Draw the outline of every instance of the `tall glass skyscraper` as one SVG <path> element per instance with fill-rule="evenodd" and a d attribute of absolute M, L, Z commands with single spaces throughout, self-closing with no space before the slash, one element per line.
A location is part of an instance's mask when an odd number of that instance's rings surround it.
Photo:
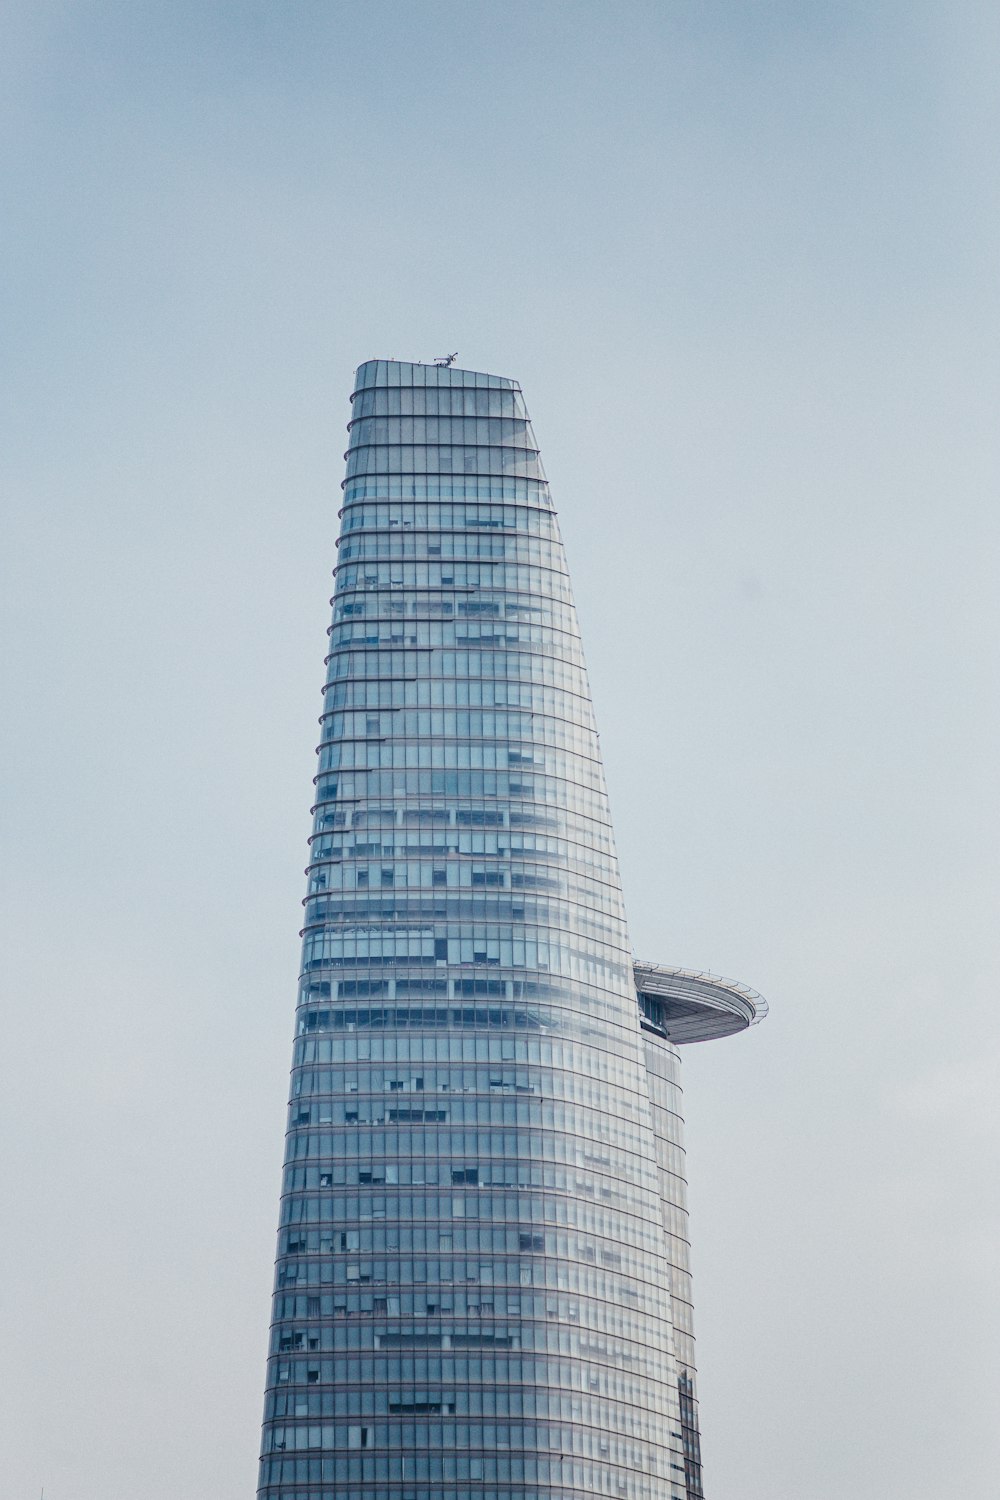
<path fill-rule="evenodd" d="M 718 978 L 632 961 L 600 754 L 563 546 L 521 389 L 513 380 L 466 370 L 379 360 L 356 371 L 319 753 L 258 1493 L 267 1500 L 559 1500 L 600 1495 L 635 1500 L 692 1500 L 702 1496 L 677 1045 L 743 1029 L 763 1013 L 754 991 Z"/>

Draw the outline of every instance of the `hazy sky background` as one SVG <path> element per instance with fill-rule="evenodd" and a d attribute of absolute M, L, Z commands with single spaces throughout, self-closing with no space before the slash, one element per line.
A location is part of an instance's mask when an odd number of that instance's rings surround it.
<path fill-rule="evenodd" d="M 521 379 L 560 512 L 584 633 L 637 952 L 743 979 L 771 1000 L 771 1019 L 748 1036 L 685 1051 L 706 1477 L 710 1500 L 995 1500 L 998 1453 L 997 763 L 998 183 L 1000 15 L 994 3 L 846 0 L 505 1 L 7 0 L 1 25 L 3 470 L 10 865 L 3 1063 L 3 1497 L 51 1500 L 242 1500 L 253 1494 L 313 759 L 352 368 L 372 355 L 425 359 L 459 349 L 461 364 Z"/>

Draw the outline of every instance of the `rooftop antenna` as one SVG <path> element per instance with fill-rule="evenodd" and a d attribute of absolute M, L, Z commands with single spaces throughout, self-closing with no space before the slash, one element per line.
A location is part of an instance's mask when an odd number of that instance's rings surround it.
<path fill-rule="evenodd" d="M 442 367 L 450 367 L 458 357 L 458 351 L 449 355 L 435 358 L 434 362 L 435 366 Z"/>

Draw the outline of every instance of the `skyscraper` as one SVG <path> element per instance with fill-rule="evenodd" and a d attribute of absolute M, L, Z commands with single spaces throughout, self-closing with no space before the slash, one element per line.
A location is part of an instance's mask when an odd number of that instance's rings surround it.
<path fill-rule="evenodd" d="M 608 1495 L 634 1500 L 694 1500 L 702 1494 L 693 1351 L 677 1046 L 749 1026 L 763 1011 L 753 990 L 714 977 L 632 961 L 597 736 L 559 528 L 518 383 L 458 368 L 379 360 L 360 365 L 354 391 L 319 752 L 258 1494 L 268 1500 L 546 1500 Z"/>

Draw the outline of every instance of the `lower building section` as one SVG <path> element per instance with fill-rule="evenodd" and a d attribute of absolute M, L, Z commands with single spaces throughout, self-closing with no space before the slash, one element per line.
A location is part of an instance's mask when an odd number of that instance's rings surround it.
<path fill-rule="evenodd" d="M 686 1500 L 685 1453 L 668 1286 L 670 1279 L 638 1014 L 627 1029 L 550 1010 L 544 1033 L 534 1005 L 519 1014 L 512 995 L 492 1008 L 441 1004 L 441 1030 L 427 1030 L 435 1007 L 424 1005 L 417 1028 L 385 1034 L 372 1024 L 372 1009 L 343 1004 L 336 979 L 321 1023 L 312 1024 L 307 1000 L 296 1050 L 261 1468 L 261 1494 L 268 1499 L 383 1494 L 386 1500 L 599 1496 Z M 562 987 L 549 980 L 550 1002 Z"/>
<path fill-rule="evenodd" d="M 758 1022 L 766 1013 L 766 1004 L 757 992 L 744 985 L 712 975 L 638 962 L 635 971 L 655 1147 L 666 1254 L 668 1265 L 674 1354 L 677 1368 L 680 1427 L 682 1433 L 686 1500 L 704 1500 L 698 1409 L 686 1165 L 679 1046 L 732 1034 Z"/>
<path fill-rule="evenodd" d="M 697 975 L 657 968 L 652 998 L 649 965 L 635 972 L 642 1095 L 633 1092 L 632 1038 L 577 1023 L 536 1006 L 457 1006 L 462 980 L 446 980 L 453 1003 L 416 1009 L 394 1006 L 358 1005 L 356 981 L 306 981 L 297 1038 L 260 1480 L 264 1500 L 470 1500 L 569 1500 L 569 1496 L 612 1495 L 638 1500 L 704 1500 L 698 1411 L 680 1057 L 671 1033 L 674 988 L 683 1032 L 690 1036 L 701 984 Z M 705 979 L 706 1027 L 717 1012 L 719 979 Z M 659 1210 L 653 1227 L 641 1212 L 652 1188 Z"/>

